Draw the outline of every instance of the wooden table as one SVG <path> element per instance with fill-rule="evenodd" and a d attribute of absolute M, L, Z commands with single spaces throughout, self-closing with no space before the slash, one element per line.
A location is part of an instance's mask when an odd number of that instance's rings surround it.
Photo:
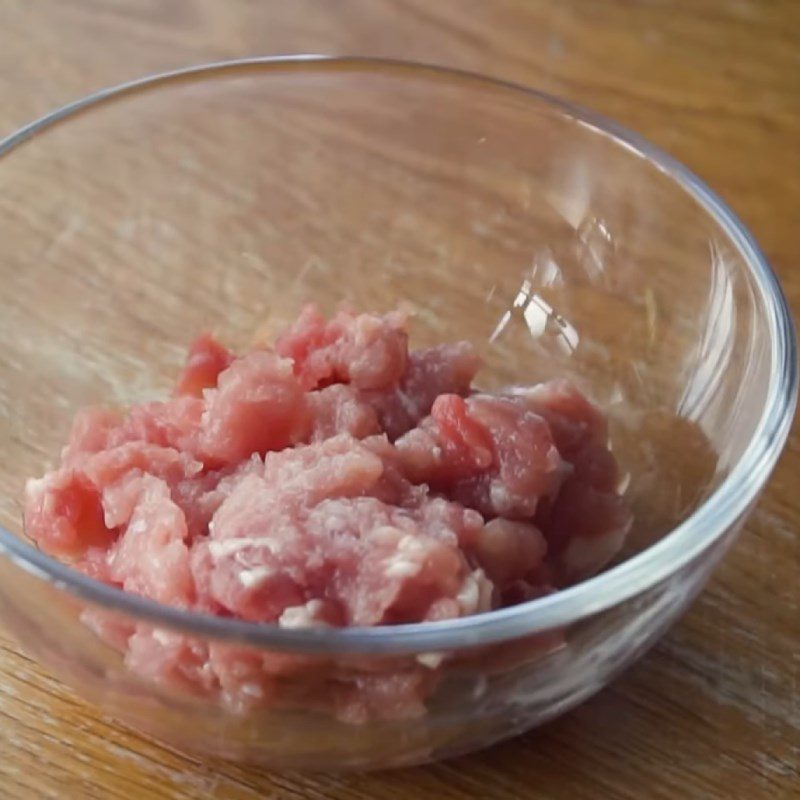
<path fill-rule="evenodd" d="M 754 232 L 778 272 L 794 308 L 800 310 L 799 232 L 800 182 L 800 3 L 795 0 L 450 0 L 297 0 L 289 2 L 86 0 L 80 2 L 6 0 L 0 7 L 0 134 L 93 88 L 157 70 L 233 56 L 308 51 L 383 55 L 451 64 L 537 86 L 593 107 L 648 136 L 694 169 L 726 198 Z M 82 702 L 23 655 L 8 637 L 0 633 L 0 795 L 4 798 L 225 798 L 247 800 L 264 797 L 361 798 L 717 798 L 786 798 L 800 796 L 800 618 L 798 611 L 800 492 L 800 438 L 796 429 L 768 490 L 737 545 L 693 609 L 646 658 L 594 700 L 547 727 L 485 752 L 436 766 L 380 774 L 335 776 L 279 774 L 187 758 L 122 729 Z"/>

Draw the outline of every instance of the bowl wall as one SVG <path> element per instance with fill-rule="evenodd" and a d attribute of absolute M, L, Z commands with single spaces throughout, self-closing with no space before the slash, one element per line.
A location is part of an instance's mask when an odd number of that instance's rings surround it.
<path fill-rule="evenodd" d="M 231 66 L 165 79 L 115 94 L 44 129 L 0 157 L 0 452 L 0 525 L 22 536 L 20 497 L 24 479 L 53 465 L 77 408 L 94 403 L 122 404 L 164 395 L 193 335 L 210 327 L 233 347 L 272 333 L 311 300 L 328 312 L 343 303 L 369 311 L 407 304 L 415 311 L 412 344 L 466 338 L 477 344 L 486 362 L 480 385 L 497 390 L 567 375 L 610 415 L 613 445 L 626 477 L 636 522 L 621 559 L 643 551 L 691 515 L 717 489 L 756 435 L 776 367 L 768 299 L 736 237 L 667 170 L 601 127 L 544 97 L 471 76 L 408 65 L 335 61 Z M 459 650 L 418 718 L 345 725 L 309 700 L 304 709 L 238 714 L 129 674 L 117 649 L 94 635 L 99 624 L 141 625 L 79 600 L 19 560 L 0 560 L 0 614 L 34 655 L 117 717 L 182 746 L 284 766 L 386 766 L 464 752 L 550 719 L 597 690 L 655 639 L 696 594 L 742 522 L 740 518 L 715 528 L 720 536 L 679 570 L 624 603 L 529 638 L 477 651 Z M 344 683 L 374 669 L 391 669 L 377 658 L 341 662 Z M 310 698 L 320 689 L 315 676 L 283 690 Z M 203 637 L 180 644 L 209 645 Z"/>
<path fill-rule="evenodd" d="M 119 653 L 128 649 L 120 637 L 154 635 L 160 644 L 153 656 L 153 672 L 158 671 L 161 657 L 184 663 L 187 650 L 233 659 L 241 665 L 281 656 L 261 648 L 222 645 L 210 638 L 177 634 L 72 598 L 58 588 L 0 559 L 0 618 L 30 654 L 109 715 L 139 731 L 185 751 L 261 764 L 272 768 L 325 770 L 378 769 L 421 763 L 470 752 L 516 735 L 564 713 L 600 690 L 630 663 L 643 654 L 682 612 L 699 591 L 738 530 L 738 525 L 702 555 L 668 579 L 623 603 L 569 625 L 501 644 L 420 654 L 421 659 L 445 657 L 441 666 L 429 671 L 413 654 L 403 657 L 306 658 L 302 671 L 275 680 L 282 707 L 228 708 L 217 696 L 197 693 L 193 677 L 182 691 L 179 672 L 168 673 L 168 681 L 152 680 L 140 666 L 133 672 Z M 410 696 L 423 698 L 424 712 L 393 718 L 393 704 L 384 697 L 365 719 L 350 719 L 349 698 L 364 690 L 365 676 L 389 681 L 422 674 L 423 683 L 414 686 Z M 399 691 L 398 709 L 408 705 L 408 696 Z"/>

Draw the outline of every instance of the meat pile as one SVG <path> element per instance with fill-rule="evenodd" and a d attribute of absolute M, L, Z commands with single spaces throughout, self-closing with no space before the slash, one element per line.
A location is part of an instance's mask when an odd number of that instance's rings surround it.
<path fill-rule="evenodd" d="M 237 357 L 208 334 L 195 340 L 171 398 L 127 409 L 89 408 L 78 414 L 58 469 L 26 484 L 25 531 L 40 547 L 100 581 L 171 606 L 290 628 L 370 626 L 453 619 L 536 598 L 598 571 L 617 552 L 631 523 L 629 510 L 617 491 L 618 475 L 603 415 L 567 381 L 555 381 L 506 395 L 487 395 L 471 389 L 481 362 L 470 344 L 462 341 L 409 352 L 405 315 L 340 313 L 329 320 L 311 306 L 269 347 L 257 347 Z M 304 674 L 308 659 L 199 641 L 143 624 L 108 626 L 97 616 L 94 627 L 124 653 L 129 667 L 139 675 L 218 697 L 234 710 L 281 700 L 280 682 Z M 346 677 L 315 670 L 314 686 L 326 686 L 326 702 L 341 718 L 353 721 L 420 714 L 440 659 L 422 658 L 412 666 Z"/>

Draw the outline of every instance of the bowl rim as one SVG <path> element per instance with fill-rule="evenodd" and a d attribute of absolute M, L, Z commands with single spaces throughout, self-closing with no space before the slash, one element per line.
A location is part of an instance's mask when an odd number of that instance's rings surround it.
<path fill-rule="evenodd" d="M 715 491 L 687 518 L 654 545 L 594 577 L 551 595 L 494 611 L 448 621 L 372 627 L 292 630 L 274 624 L 239 621 L 172 607 L 112 587 L 81 574 L 0 526 L 0 552 L 21 569 L 83 600 L 157 626 L 204 637 L 282 651 L 323 654 L 368 653 L 407 653 L 444 650 L 489 644 L 562 627 L 617 605 L 663 582 L 723 537 L 756 500 L 788 437 L 797 401 L 798 381 L 796 336 L 790 310 L 777 278 L 751 234 L 724 201 L 686 167 L 641 136 L 599 114 L 536 89 L 470 71 L 426 63 L 370 57 L 300 54 L 252 57 L 211 62 L 158 73 L 105 88 L 56 109 L 0 140 L 0 159 L 33 136 L 63 120 L 112 99 L 175 80 L 206 77 L 221 72 L 262 66 L 266 71 L 290 68 L 309 69 L 345 68 L 427 72 L 436 78 L 472 81 L 519 93 L 611 138 L 669 176 L 710 215 L 732 241 L 748 267 L 766 312 L 773 364 L 766 400 L 756 429 L 744 453 Z"/>

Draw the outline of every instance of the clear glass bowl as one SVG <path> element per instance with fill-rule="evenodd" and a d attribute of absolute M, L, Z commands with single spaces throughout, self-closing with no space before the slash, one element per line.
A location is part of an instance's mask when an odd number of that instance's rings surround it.
<path fill-rule="evenodd" d="M 0 615 L 35 657 L 118 719 L 182 748 L 285 767 L 366 768 L 420 762 L 477 749 L 555 717 L 593 694 L 648 648 L 695 596 L 735 537 L 769 475 L 788 433 L 798 384 L 792 322 L 774 276 L 748 233 L 724 204 L 691 173 L 641 139 L 586 111 L 519 87 L 444 69 L 370 59 L 259 59 L 201 67 L 116 87 L 59 110 L 0 143 L 0 449 Z M 618 563 L 599 576 L 547 598 L 457 622 L 365 629 L 296 632 L 173 610 L 94 582 L 36 551 L 23 537 L 20 506 L 22 484 L 55 461 L 76 409 L 91 403 L 125 403 L 164 394 L 192 335 L 211 326 L 233 345 L 287 320 L 309 299 L 331 310 L 343 301 L 370 311 L 409 301 L 416 308 L 415 343 L 467 337 L 479 345 L 488 365 L 480 377 L 487 388 L 529 384 L 554 376 L 571 376 L 607 411 L 637 522 Z M 229 708 L 218 693 L 185 692 L 126 669 L 123 650 L 130 631 L 153 629 L 166 646 L 238 654 L 243 664 L 280 651 L 298 667 L 275 679 L 276 701 L 245 710 Z M 342 722 L 331 708 L 330 693 L 366 687 L 373 676 L 417 679 L 423 671 L 424 707 L 413 718 Z"/>

